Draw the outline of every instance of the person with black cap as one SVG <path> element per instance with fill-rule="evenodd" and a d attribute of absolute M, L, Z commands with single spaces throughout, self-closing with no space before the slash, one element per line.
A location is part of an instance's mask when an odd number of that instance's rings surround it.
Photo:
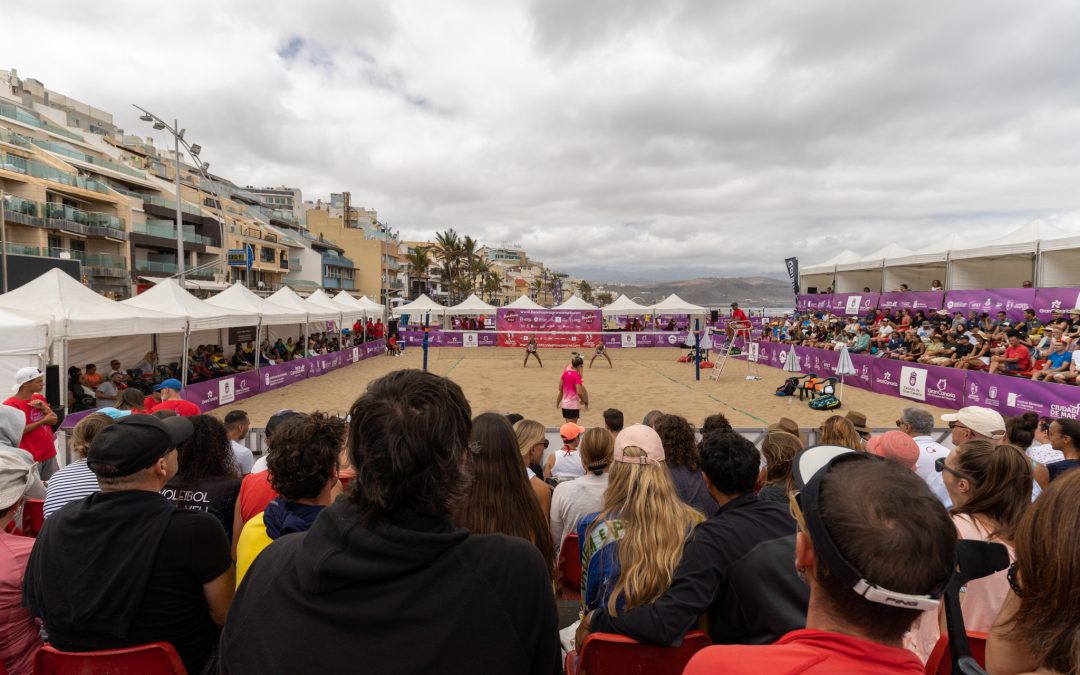
<path fill-rule="evenodd" d="M 163 641 L 174 645 L 188 672 L 197 673 L 212 665 L 213 651 L 233 596 L 234 570 L 226 534 L 212 515 L 175 508 L 160 492 L 177 470 L 177 447 L 194 432 L 190 420 L 177 416 L 162 420 L 150 415 L 132 415 L 101 430 L 90 444 L 86 464 L 98 476 L 101 492 L 69 504 L 47 520 L 37 538 L 27 566 L 23 590 L 26 607 L 43 622 L 51 644 L 62 651 L 92 651 Z"/>
<path fill-rule="evenodd" d="M 947 512 L 922 480 L 903 465 L 837 446 L 816 446 L 799 453 L 792 468 L 796 486 L 789 503 L 797 524 L 795 567 L 811 589 L 805 629 L 792 631 L 770 646 L 713 646 L 696 653 L 684 670 L 685 674 L 786 672 L 811 673 L 925 673 L 925 666 L 914 653 L 902 647 L 903 636 L 924 611 L 935 610 L 956 565 L 957 532 Z"/>

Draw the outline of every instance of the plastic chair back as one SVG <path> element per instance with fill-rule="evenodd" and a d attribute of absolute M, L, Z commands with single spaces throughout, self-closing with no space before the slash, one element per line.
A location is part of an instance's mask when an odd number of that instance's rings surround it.
<path fill-rule="evenodd" d="M 165 641 L 127 648 L 76 653 L 59 651 L 47 644 L 35 656 L 34 675 L 186 675 L 187 671 L 173 646 Z"/>
<path fill-rule="evenodd" d="M 582 571 L 579 541 L 576 532 L 570 532 L 563 541 L 560 547 L 558 562 L 558 570 L 561 583 L 561 596 L 565 598 L 572 596 L 580 597 L 580 586 Z"/>
<path fill-rule="evenodd" d="M 949 647 L 949 639 L 947 633 L 940 636 L 926 663 L 926 675 L 951 675 L 952 671 Z M 987 634 L 976 632 L 967 632 L 966 634 L 971 657 L 980 667 L 985 668 L 985 658 Z"/>
<path fill-rule="evenodd" d="M 628 675 L 680 675 L 693 655 L 710 644 L 709 638 L 702 631 L 692 631 L 685 636 L 679 647 L 664 647 L 640 643 L 626 636 L 595 632 L 587 637 L 580 650 L 567 654 L 566 675 L 603 675 L 607 674 Z"/>
<path fill-rule="evenodd" d="M 36 499 L 26 499 L 24 503 L 21 529 L 25 536 L 36 537 L 44 525 L 44 500 Z"/>

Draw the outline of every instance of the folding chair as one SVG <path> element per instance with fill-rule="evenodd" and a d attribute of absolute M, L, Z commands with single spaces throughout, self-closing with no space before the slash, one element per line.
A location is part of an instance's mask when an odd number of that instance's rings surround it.
<path fill-rule="evenodd" d="M 187 671 L 174 647 L 165 641 L 126 648 L 85 652 L 66 652 L 60 651 L 47 644 L 35 655 L 34 675 L 124 675 L 128 674 L 151 675 L 186 675 Z"/>
<path fill-rule="evenodd" d="M 36 537 L 43 526 L 45 518 L 43 510 L 44 504 L 44 500 L 36 499 L 26 499 L 23 506 L 21 526 L 22 531 L 25 536 Z"/>
<path fill-rule="evenodd" d="M 566 657 L 565 666 L 566 675 L 576 675 L 580 672 L 587 675 L 617 674 L 622 675 L 680 675 L 693 655 L 710 644 L 709 638 L 702 631 L 692 631 L 685 636 L 679 647 L 664 647 L 640 643 L 626 636 L 603 633 L 591 633 L 578 650 L 569 652 Z"/>
<path fill-rule="evenodd" d="M 949 638 L 947 634 L 943 634 L 939 638 L 926 663 L 926 675 L 951 675 L 952 671 L 949 649 Z M 985 668 L 985 655 L 987 634 L 970 631 L 965 634 L 970 651 L 970 655 L 981 667 Z"/>
<path fill-rule="evenodd" d="M 580 585 L 582 570 L 578 535 L 574 532 L 570 532 L 561 544 L 557 566 L 560 580 L 559 598 L 567 600 L 581 599 Z"/>

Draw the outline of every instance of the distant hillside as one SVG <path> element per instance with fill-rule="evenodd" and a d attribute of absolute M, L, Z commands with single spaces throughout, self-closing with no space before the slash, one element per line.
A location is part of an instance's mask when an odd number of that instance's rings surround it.
<path fill-rule="evenodd" d="M 670 281 L 645 284 L 602 284 L 598 282 L 593 285 L 594 293 L 605 291 L 610 292 L 615 298 L 622 293 L 642 304 L 653 304 L 674 293 L 688 302 L 705 306 L 722 307 L 734 302 L 750 307 L 786 307 L 795 305 L 790 282 L 767 277 L 755 276 L 729 278 L 705 277 L 679 281 Z"/>

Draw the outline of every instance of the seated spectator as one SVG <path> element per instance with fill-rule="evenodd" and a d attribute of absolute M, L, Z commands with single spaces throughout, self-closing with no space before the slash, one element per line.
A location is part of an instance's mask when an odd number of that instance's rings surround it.
<path fill-rule="evenodd" d="M 611 613 L 621 612 L 651 602 L 665 591 L 691 531 L 702 519 L 702 514 L 680 500 L 664 463 L 665 453 L 659 436 L 654 430 L 643 425 L 630 425 L 616 437 L 608 488 L 605 493 L 603 510 L 580 519 L 577 530 L 582 553 L 582 607 L 586 612 L 603 607 Z"/>
<path fill-rule="evenodd" d="M 548 513 L 543 512 L 521 469 L 517 438 L 509 422 L 501 414 L 485 413 L 472 420 L 467 468 L 470 478 L 464 497 L 458 502 L 452 516 L 454 524 L 476 534 L 504 534 L 532 542 L 544 557 L 552 579 L 555 578 L 554 546 L 549 528 Z"/>
<path fill-rule="evenodd" d="M 338 482 L 338 459 L 345 440 L 346 425 L 343 419 L 316 412 L 309 415 L 298 416 L 282 426 L 275 435 L 275 453 L 268 459 L 271 484 L 279 496 L 269 503 L 264 511 L 245 523 L 237 545 L 237 571 L 236 582 L 238 586 L 255 558 L 273 541 L 287 534 L 307 531 L 324 508 L 329 505 Z"/>
<path fill-rule="evenodd" d="M 984 333 L 975 333 L 971 352 L 968 355 L 958 359 L 954 367 L 961 369 L 984 370 L 989 367 L 991 343 L 987 339 L 988 336 Z"/>
<path fill-rule="evenodd" d="M 729 432 L 733 430 L 729 420 L 721 413 L 716 413 L 705 418 L 701 431 L 702 435 L 715 432 Z"/>
<path fill-rule="evenodd" d="M 1007 332 L 1008 344 L 1002 355 L 991 356 L 989 367 L 989 373 L 1017 374 L 1027 369 L 1030 364 L 1030 352 L 1027 346 L 1020 344 L 1020 334 L 1014 330 Z"/>
<path fill-rule="evenodd" d="M 860 326 L 857 330 L 857 332 L 850 349 L 851 353 L 864 353 L 869 351 L 871 347 L 871 336 L 864 327 Z"/>
<path fill-rule="evenodd" d="M 196 416 L 201 414 L 199 407 L 195 404 L 183 399 L 181 395 L 181 391 L 183 387 L 180 381 L 174 378 L 164 380 L 160 385 L 160 393 L 162 401 L 153 408 L 152 412 L 163 410 L 170 410 L 181 416 Z"/>
<path fill-rule="evenodd" d="M 623 414 L 620 410 L 613 408 L 608 408 L 603 414 L 606 428 L 614 439 L 624 426 L 624 418 Z"/>
<path fill-rule="evenodd" d="M 942 284 L 940 280 L 935 279 L 931 282 L 930 291 L 943 291 L 944 289 Z"/>
<path fill-rule="evenodd" d="M 177 470 L 176 448 L 194 431 L 188 418 L 174 417 L 162 421 L 151 415 L 133 415 L 101 430 L 90 445 L 87 462 L 101 483 L 101 492 L 69 504 L 49 518 L 36 540 L 27 566 L 24 587 L 25 603 L 31 614 L 43 621 L 51 645 L 63 651 L 85 651 L 117 648 L 161 641 L 174 645 L 189 673 L 212 670 L 212 654 L 234 590 L 234 572 L 225 533 L 210 515 L 178 509 L 159 493 Z"/>
<path fill-rule="evenodd" d="M 208 415 L 201 415 L 190 418 L 194 432 L 178 448 L 178 469 L 161 493 L 181 509 L 204 512 L 213 516 L 221 525 L 227 537 L 232 538 L 232 518 L 240 486 L 240 474 L 230 447 L 224 426 L 218 419 Z"/>
<path fill-rule="evenodd" d="M 1042 334 L 1044 328 L 1043 324 L 1037 317 L 1037 315 L 1034 309 L 1029 308 L 1024 310 L 1024 316 L 1023 323 L 1026 327 L 1026 333 L 1031 336 Z"/>
<path fill-rule="evenodd" d="M 250 474 L 255 461 L 253 452 L 241 442 L 247 438 L 250 430 L 250 420 L 246 412 L 242 410 L 231 410 L 224 418 L 225 427 L 231 450 L 242 475 Z"/>
<path fill-rule="evenodd" d="M 358 477 L 348 498 L 335 500 L 308 531 L 284 537 L 262 552 L 238 591 L 221 642 L 222 673 L 298 672 L 323 673 L 355 670 L 359 664 L 375 664 L 399 672 L 559 672 L 559 655 L 556 610 L 549 571 L 535 545 L 516 537 L 472 534 L 451 524 L 450 506 L 464 487 L 463 469 L 470 439 L 470 408 L 459 386 L 449 380 L 418 370 L 397 370 L 373 382 L 350 409 L 349 449 Z M 512 474 L 524 479 L 516 457 Z M 507 432 L 509 456 L 515 455 Z M 357 631 L 358 625 L 377 628 Z"/>
<path fill-rule="evenodd" d="M 826 419 L 819 428 L 818 445 L 834 445 L 858 451 L 864 450 L 862 438 L 856 430 L 850 420 L 838 415 L 833 415 Z"/>
<path fill-rule="evenodd" d="M 667 590 L 662 588 L 656 599 L 618 610 L 609 603 L 586 615 L 579 630 L 578 645 L 588 631 L 623 633 L 640 641 L 662 645 L 674 644 L 696 624 L 699 615 L 706 613 L 711 640 L 720 643 L 760 640 L 765 636 L 775 637 L 806 622 L 806 597 L 791 564 L 793 550 L 767 557 L 783 571 L 768 565 L 758 567 L 758 582 L 732 587 L 727 575 L 761 544 L 793 535 L 796 527 L 787 506 L 757 498 L 753 493 L 760 457 L 753 444 L 737 433 L 711 433 L 701 440 L 701 458 L 709 489 L 720 506 L 716 514 L 693 530 Z"/>
<path fill-rule="evenodd" d="M 940 361 L 948 361 L 949 357 L 945 345 L 943 336 L 939 332 L 934 331 L 926 342 L 926 347 L 924 355 L 918 359 L 918 363 L 929 364 L 936 364 Z"/>
<path fill-rule="evenodd" d="M 82 383 L 95 391 L 102 383 L 104 378 L 101 374 L 97 372 L 95 364 L 87 364 L 85 368 L 85 373 L 82 378 Z"/>
<path fill-rule="evenodd" d="M 1015 561 L 1006 574 L 1010 589 L 990 633 L 986 648 L 986 663 L 988 672 L 1005 675 L 1024 673 L 1074 673 L 1080 671 L 1080 653 L 1077 649 L 1077 628 L 1080 624 L 1080 604 L 1075 600 L 1080 594 L 1080 537 L 1074 536 L 1080 527 L 1080 472 L 1073 472 L 1050 486 L 1021 518 L 1014 535 Z"/>
<path fill-rule="evenodd" d="M 35 539 L 8 533 L 4 529 L 11 524 L 23 505 L 28 491 L 35 480 L 33 463 L 29 457 L 21 457 L 12 453 L 0 452 L 0 636 L 0 671 L 14 675 L 29 675 L 34 671 L 33 664 L 36 653 L 42 645 L 38 624 L 23 605 L 22 590 L 24 573 Z"/>
<path fill-rule="evenodd" d="M 776 502 L 786 505 L 788 501 L 788 495 L 793 486 L 791 475 L 791 461 L 804 447 L 799 437 L 786 431 L 775 429 L 767 431 L 762 442 L 761 452 L 766 464 L 761 471 L 764 475 L 761 480 L 762 486 L 758 493 L 759 499 Z"/>
<path fill-rule="evenodd" d="M 110 369 L 109 371 L 110 375 L 115 372 L 121 373 L 124 382 L 126 383 L 127 378 L 123 368 L 122 367 L 121 361 L 117 359 L 110 360 Z"/>
<path fill-rule="evenodd" d="M 923 611 L 935 608 L 955 565 L 956 535 L 948 516 L 921 480 L 899 465 L 823 445 L 803 452 L 795 461 L 795 479 L 800 492 L 791 502 L 799 527 L 796 544 L 796 566 L 811 588 L 805 629 L 789 632 L 773 646 L 714 646 L 698 652 L 685 668 L 686 675 L 722 672 L 733 673 L 925 673 L 925 668 L 917 655 L 901 647 L 903 636 Z"/>
<path fill-rule="evenodd" d="M 566 535 L 576 531 L 578 524 L 583 517 L 603 509 L 603 496 L 608 484 L 608 470 L 612 461 L 614 441 L 607 429 L 596 427 L 588 430 L 583 434 L 580 451 L 580 459 L 587 473 L 579 479 L 560 483 L 552 493 L 549 520 L 556 555 Z"/>
<path fill-rule="evenodd" d="M 668 414 L 661 416 L 656 422 L 654 429 L 660 437 L 666 460 L 665 463 L 679 496 L 685 503 L 699 511 L 707 518 L 716 513 L 717 503 L 708 491 L 701 471 L 700 460 L 694 429 L 686 419 L 676 415 Z"/>
<path fill-rule="evenodd" d="M 899 430 L 894 430 L 870 438 L 865 445 L 868 453 L 896 462 L 914 472 L 920 455 L 920 447 L 911 437 Z"/>
<path fill-rule="evenodd" d="M 75 366 L 71 366 L 68 370 L 68 377 L 67 390 L 69 394 L 69 404 L 71 412 L 75 412 L 93 409 L 97 407 L 95 392 L 81 382 L 83 378 L 81 369 Z"/>
<path fill-rule="evenodd" d="M 277 412 L 267 421 L 264 432 L 265 453 L 254 463 L 251 473 L 242 478 L 233 517 L 232 542 L 234 559 L 236 555 L 236 545 L 243 526 L 250 519 L 263 512 L 268 504 L 278 496 L 271 483 L 268 468 L 268 459 L 272 451 L 273 435 L 287 422 L 305 414 L 285 409 Z"/>
<path fill-rule="evenodd" d="M 1080 420 L 1066 418 L 1054 419 L 1049 428 L 1049 438 L 1052 448 L 1062 453 L 1064 459 L 1046 465 L 1051 483 L 1065 472 L 1073 470 L 1080 466 Z"/>
<path fill-rule="evenodd" d="M 560 436 L 563 442 L 562 448 L 548 457 L 544 468 L 545 478 L 553 478 L 557 481 L 570 480 L 582 476 L 585 472 L 581 464 L 578 447 L 580 442 L 580 436 L 586 429 L 573 422 L 566 422 L 560 428 Z"/>
<path fill-rule="evenodd" d="M 900 360 L 911 362 L 917 361 L 925 355 L 926 351 L 926 344 L 915 331 L 909 331 L 905 337 L 905 344 L 903 352 L 899 357 Z"/>
<path fill-rule="evenodd" d="M 1001 543 L 1009 549 L 1010 558 L 1013 558 L 1012 543 L 1017 523 L 1031 502 L 1033 479 L 1031 463 L 1017 446 L 986 440 L 972 440 L 959 445 L 943 462 L 943 478 L 954 505 L 951 511 L 960 538 Z M 1004 570 L 995 574 L 968 582 L 964 593 L 960 596 L 965 628 L 970 631 L 988 632 L 1001 608 L 1008 590 L 1006 574 Z"/>
<path fill-rule="evenodd" d="M 142 374 L 144 379 L 152 377 L 156 371 L 158 363 L 157 358 L 157 354 L 153 351 L 148 351 L 140 361 L 135 364 L 134 369 L 139 370 Z"/>
<path fill-rule="evenodd" d="M 1055 373 L 1050 377 L 1054 382 L 1061 383 L 1071 383 L 1078 384 L 1078 374 L 1080 374 L 1080 347 L 1072 351 L 1068 368 L 1060 372 Z"/>
<path fill-rule="evenodd" d="M 1054 450 L 1050 442 L 1049 435 L 1050 425 L 1053 419 L 1046 417 L 1040 417 L 1036 426 L 1031 432 L 1032 441 L 1024 452 L 1029 458 L 1044 466 L 1050 463 L 1064 459 L 1064 455 L 1060 451 Z M 1013 438 L 1013 433 L 1008 424 L 1010 420 L 1006 420 L 1008 436 Z M 1034 415 L 1034 413 L 1025 413 L 1021 418 L 1027 418 L 1029 414 Z"/>
<path fill-rule="evenodd" d="M 88 468 L 86 458 L 91 442 L 101 430 L 113 424 L 114 420 L 109 416 L 99 413 L 93 413 L 83 418 L 75 425 L 69 438 L 70 447 L 75 460 L 62 468 L 51 477 L 46 488 L 46 495 L 43 510 L 46 519 L 70 502 L 79 500 L 100 491 L 98 477 Z"/>
<path fill-rule="evenodd" d="M 951 508 L 952 503 L 940 472 L 936 470 L 936 462 L 939 458 L 947 456 L 950 452 L 949 448 L 937 442 L 931 435 L 934 429 L 934 417 L 928 410 L 916 407 L 904 408 L 896 424 L 898 429 L 913 438 L 920 449 L 920 455 L 915 467 L 915 472 L 928 486 L 946 508 Z M 969 411 L 964 413 L 965 420 L 977 418 L 981 420 L 974 423 L 977 427 L 987 425 L 979 412 L 971 415 Z"/>
<path fill-rule="evenodd" d="M 534 420 L 520 420 L 513 425 L 520 454 L 526 468 L 526 477 L 543 513 L 550 513 L 550 508 L 552 496 L 552 487 L 543 480 L 543 470 L 539 465 L 548 446 L 549 442 L 545 436 L 545 428 L 541 423 Z"/>

